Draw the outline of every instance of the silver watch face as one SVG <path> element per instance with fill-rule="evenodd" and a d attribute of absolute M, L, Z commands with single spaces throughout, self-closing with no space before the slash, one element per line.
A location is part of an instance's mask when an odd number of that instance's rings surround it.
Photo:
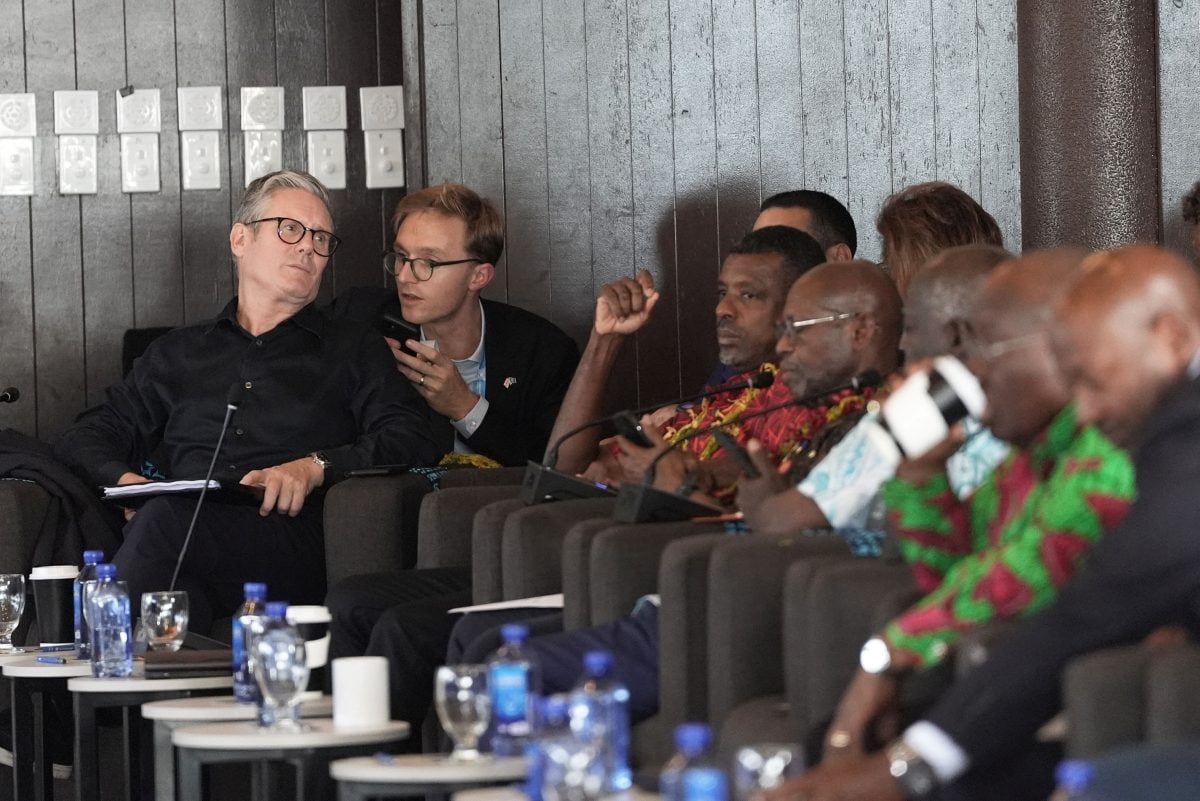
<path fill-rule="evenodd" d="M 890 652 L 885 641 L 878 637 L 873 637 L 864 644 L 860 653 L 860 666 L 866 673 L 877 674 L 887 671 L 891 664 Z"/>

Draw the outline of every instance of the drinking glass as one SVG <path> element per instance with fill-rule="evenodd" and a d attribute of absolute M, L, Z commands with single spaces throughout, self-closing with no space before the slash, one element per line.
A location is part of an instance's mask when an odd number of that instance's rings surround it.
<path fill-rule="evenodd" d="M 259 634 L 252 635 L 249 648 L 252 653 L 253 675 L 263 695 L 263 719 L 269 729 L 293 731 L 301 730 L 305 727 L 299 720 L 299 702 L 308 682 L 309 673 L 303 640 L 290 629 L 268 628 Z"/>
<path fill-rule="evenodd" d="M 544 761 L 542 765 L 542 794 L 545 801 L 592 801 L 603 796 L 606 781 L 605 766 L 600 749 L 595 741 L 568 734 L 545 741 L 542 745 Z"/>
<path fill-rule="evenodd" d="M 487 686 L 487 665 L 476 665 L 439 666 L 435 678 L 435 705 L 441 725 L 455 745 L 449 758 L 460 760 L 479 760 L 478 741 L 488 726 L 491 714 L 491 701 Z"/>
<path fill-rule="evenodd" d="M 0 652 L 16 652 L 20 650 L 13 645 L 11 636 L 19 624 L 26 600 L 26 582 L 24 574 L 1 574 L 0 579 Z"/>
<path fill-rule="evenodd" d="M 738 750 L 735 756 L 734 773 L 735 798 L 739 801 L 749 801 L 765 791 L 776 787 L 788 778 L 800 775 L 804 770 L 804 752 L 802 746 L 795 744 L 766 743 L 747 746 Z"/>
<path fill-rule="evenodd" d="M 188 597 L 186 591 L 161 591 L 143 593 L 141 600 L 141 624 L 151 651 L 177 651 L 182 645 L 187 632 L 188 614 Z"/>

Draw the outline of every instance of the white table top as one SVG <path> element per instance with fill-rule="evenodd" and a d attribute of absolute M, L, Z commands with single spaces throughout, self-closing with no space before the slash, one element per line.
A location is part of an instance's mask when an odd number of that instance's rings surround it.
<path fill-rule="evenodd" d="M 336 779 L 349 781 L 391 783 L 446 783 L 450 784 L 479 781 L 514 781 L 524 778 L 527 764 L 523 757 L 508 757 L 494 758 L 486 755 L 478 761 L 453 760 L 442 754 L 407 754 L 390 757 L 359 757 L 337 760 L 331 763 L 331 775 Z"/>
<path fill-rule="evenodd" d="M 59 651 L 51 651 L 43 652 L 39 646 L 35 645 L 28 645 L 26 646 L 19 646 L 18 650 L 8 651 L 0 650 L 0 664 L 16 661 L 32 656 L 44 655 L 49 656 L 61 656 L 66 658 L 70 661 L 75 659 L 75 653 L 74 649 Z"/>
<path fill-rule="evenodd" d="M 258 708 L 252 703 L 239 703 L 231 696 L 207 696 L 173 699 L 148 702 L 142 705 L 142 714 L 145 719 L 173 721 L 222 721 L 255 720 Z M 332 696 L 323 695 L 318 691 L 302 694 L 300 712 L 303 717 L 329 717 L 333 712 Z"/>
<path fill-rule="evenodd" d="M 144 678 L 142 662 L 135 663 L 134 675 L 129 677 L 111 678 L 100 678 L 89 676 L 69 679 L 68 690 L 81 693 L 157 692 L 171 692 L 185 690 L 218 689 L 232 687 L 232 675 L 206 677 L 149 679 Z"/>
<path fill-rule="evenodd" d="M 510 785 L 476 788 L 459 791 L 451 794 L 451 801 L 529 801 L 529 796 L 520 789 Z M 618 793 L 602 796 L 602 801 L 663 801 L 662 794 L 647 792 L 635 786 L 629 790 Z"/>
<path fill-rule="evenodd" d="M 49 664 L 36 661 L 36 655 L 27 655 L 11 661 L 5 661 L 1 666 L 3 675 L 15 678 L 71 678 L 91 675 L 91 666 L 89 660 L 77 660 L 72 652 L 58 652 L 50 655 L 57 656 L 61 654 L 67 660 L 65 664 Z"/>
<path fill-rule="evenodd" d="M 172 740 L 176 747 L 216 750 L 274 750 L 278 749 L 335 747 L 388 742 L 407 737 L 410 729 L 408 722 L 391 721 L 381 726 L 363 727 L 335 727 L 331 718 L 306 720 L 306 730 L 297 732 L 267 730 L 258 726 L 257 722 L 233 722 L 213 723 L 182 727 L 173 731 Z"/>

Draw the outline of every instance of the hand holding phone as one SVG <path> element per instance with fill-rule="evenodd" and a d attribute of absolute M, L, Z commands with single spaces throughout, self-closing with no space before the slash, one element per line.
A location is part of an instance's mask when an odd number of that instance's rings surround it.
<path fill-rule="evenodd" d="M 385 336 L 397 340 L 400 344 L 402 351 L 414 358 L 417 354 L 405 345 L 406 339 L 420 340 L 420 333 L 419 329 L 396 315 L 384 311 L 376 320 L 375 327 Z"/>

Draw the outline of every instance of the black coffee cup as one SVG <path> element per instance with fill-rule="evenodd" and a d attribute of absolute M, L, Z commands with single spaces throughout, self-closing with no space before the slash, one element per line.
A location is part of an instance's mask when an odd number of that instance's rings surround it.
<path fill-rule="evenodd" d="M 41 647 L 45 649 L 66 649 L 74 646 L 74 628 L 73 583 L 81 568 L 71 565 L 33 567 L 30 579 L 34 593 Z"/>
<path fill-rule="evenodd" d="M 327 607 L 316 605 L 288 606 L 287 618 L 305 642 L 306 665 L 311 669 L 307 690 L 321 690 L 325 684 L 325 671 L 328 660 L 331 614 Z"/>

